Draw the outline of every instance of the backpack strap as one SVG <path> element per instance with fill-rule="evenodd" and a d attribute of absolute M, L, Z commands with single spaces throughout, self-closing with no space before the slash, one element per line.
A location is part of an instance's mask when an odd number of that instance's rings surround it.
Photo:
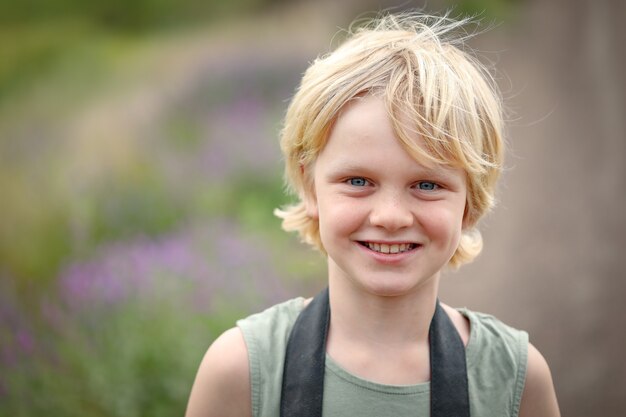
<path fill-rule="evenodd" d="M 465 349 L 461 338 L 449 317 L 437 300 L 436 309 L 429 330 L 431 377 L 430 386 L 431 406 L 431 417 L 469 417 L 469 403 L 468 384 Z"/>
<path fill-rule="evenodd" d="M 326 346 L 326 342 L 330 318 L 330 311 L 328 287 L 314 298 L 298 317 L 290 334 L 286 350 L 283 375 L 280 411 L 280 417 L 322 417 Z M 430 325 L 429 332 L 431 377 L 431 417 L 469 417 L 469 399 L 467 383 L 467 372 L 464 345 L 455 327 L 438 302 Z"/>
<path fill-rule="evenodd" d="M 280 417 L 322 417 L 323 391 L 325 367 L 326 343 L 330 318 L 328 287 L 313 299 L 299 315 L 290 334 L 286 350 L 282 384 Z"/>

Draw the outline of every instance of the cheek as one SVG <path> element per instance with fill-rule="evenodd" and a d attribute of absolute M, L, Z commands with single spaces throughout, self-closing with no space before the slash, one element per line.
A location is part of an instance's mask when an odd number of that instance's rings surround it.
<path fill-rule="evenodd" d="M 430 235 L 431 239 L 454 243 L 460 240 L 463 224 L 463 210 L 459 210 L 455 207 L 440 207 L 436 209 L 423 211 L 420 216 L 421 220 L 420 222 L 428 234 Z"/>
<path fill-rule="evenodd" d="M 327 202 L 322 199 L 318 202 L 319 212 L 319 217 L 320 233 L 323 239 L 332 235 L 348 235 L 356 230 L 362 222 L 362 216 L 357 206 L 353 204 L 343 204 L 335 200 L 331 202 Z"/>

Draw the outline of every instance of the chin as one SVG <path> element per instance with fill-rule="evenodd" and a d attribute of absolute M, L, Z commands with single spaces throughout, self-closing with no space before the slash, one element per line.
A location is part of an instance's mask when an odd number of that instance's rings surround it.
<path fill-rule="evenodd" d="M 401 279 L 392 279 L 388 279 L 375 282 L 365 283 L 366 291 L 373 295 L 381 297 L 399 297 L 417 293 L 431 282 L 431 278 L 418 281 L 409 281 Z"/>

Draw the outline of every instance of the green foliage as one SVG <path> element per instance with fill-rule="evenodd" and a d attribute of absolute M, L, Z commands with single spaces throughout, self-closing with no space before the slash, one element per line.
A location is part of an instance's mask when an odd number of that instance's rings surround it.
<path fill-rule="evenodd" d="M 498 21 L 511 19 L 516 14 L 518 5 L 524 1 L 522 0 L 462 0 L 460 1 L 448 1 L 449 5 L 454 8 L 454 12 L 459 14 L 472 16 L 475 15 L 481 18 L 494 19 L 498 20 Z"/>
<path fill-rule="evenodd" d="M 52 2 L 44 0 L 25 0 L 17 2 L 0 2 L 0 22 L 4 23 L 21 22 L 40 22 L 45 20 L 61 18 L 68 16 L 86 18 L 101 26 L 127 30 L 142 30 L 160 28 L 186 23 L 219 19 L 256 11 L 263 7 L 266 7 L 277 1 L 265 0 L 232 0 L 228 1 L 214 0 L 203 1 L 199 0 L 138 0 L 130 2 L 122 0 L 96 1 L 86 2 L 78 0 L 57 0 Z"/>
<path fill-rule="evenodd" d="M 267 178 L 242 174 L 232 180 L 231 187 L 226 194 L 227 200 L 224 205 L 224 209 L 244 224 L 255 230 L 262 230 L 266 228 L 273 230 L 279 230 L 279 221 L 273 214 L 274 209 L 280 206 L 285 199 L 283 189 L 281 177 Z"/>
<path fill-rule="evenodd" d="M 5 95 L 26 83 L 38 74 L 48 71 L 55 61 L 67 50 L 68 46 L 75 44 L 80 37 L 87 29 L 76 21 L 66 21 L 33 26 L 26 26 L 4 25 L 0 30 L 0 85 L 0 96 Z"/>
<path fill-rule="evenodd" d="M 170 78 L 175 91 L 162 88 L 164 74 L 181 70 L 177 58 L 185 55 L 186 41 L 162 33 L 156 38 L 147 34 L 157 26 L 181 19 L 195 7 L 216 11 L 209 19 L 268 3 L 259 1 L 176 3 L 169 0 L 85 4 L 74 1 L 46 2 L 34 1 L 0 3 L 0 7 L 0 89 L 0 188 L 2 192 L 0 235 L 0 416 L 161 416 L 182 415 L 199 361 L 212 339 L 247 313 L 287 297 L 320 269 L 303 272 L 298 266 L 318 259 L 312 252 L 299 248 L 280 229 L 272 210 L 285 202 L 275 132 L 291 77 L 285 63 L 257 62 L 257 52 L 244 51 L 239 58 L 221 57 L 187 87 Z M 302 278 L 289 291 L 285 271 Z"/>
<path fill-rule="evenodd" d="M 149 177 L 135 182 L 115 182 L 103 185 L 101 190 L 93 190 L 92 199 L 88 202 L 89 218 L 85 225 L 91 229 L 91 235 L 88 239 L 94 244 L 141 234 L 156 236 L 161 233 L 171 230 L 185 214 L 180 201 L 169 198 L 168 191 L 158 179 Z"/>
<path fill-rule="evenodd" d="M 161 416 L 182 415 L 198 365 L 205 350 L 215 336 L 233 325 L 235 318 L 240 317 L 243 311 L 200 314 L 181 305 L 180 295 L 175 292 L 158 300 L 130 303 L 104 311 L 92 310 L 79 315 L 64 310 L 62 320 L 56 328 L 44 317 L 36 317 L 33 349 L 22 353 L 11 366 L 3 369 L 0 382 L 6 391 L 0 395 L 0 416 L 83 416 L 104 417 Z"/>

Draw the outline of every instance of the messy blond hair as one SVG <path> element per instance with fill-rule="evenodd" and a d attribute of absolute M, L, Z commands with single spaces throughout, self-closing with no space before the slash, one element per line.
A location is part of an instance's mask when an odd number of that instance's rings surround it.
<path fill-rule="evenodd" d="M 314 193 L 312 170 L 315 160 L 325 145 L 334 122 L 344 105 L 357 96 L 368 94 L 379 94 L 384 100 L 397 137 L 405 149 L 417 160 L 423 163 L 435 163 L 462 168 L 467 174 L 468 193 L 464 218 L 464 228 L 459 245 L 449 262 L 450 267 L 457 267 L 474 259 L 482 249 L 482 237 L 476 226 L 479 219 L 493 207 L 496 182 L 501 172 L 503 152 L 501 99 L 494 81 L 486 68 L 471 54 L 464 51 L 464 42 L 471 34 L 465 29 L 472 20 L 409 14 L 395 15 L 387 14 L 372 20 L 349 33 L 348 39 L 333 52 L 314 61 L 305 73 L 300 85 L 287 110 L 281 137 L 281 148 L 285 158 L 285 178 L 288 189 L 301 200 L 274 213 L 281 218 L 283 230 L 298 232 L 302 240 L 325 252 L 320 237 L 318 220 L 307 215 L 304 199 L 307 193 Z M 416 132 L 424 139 L 421 148 L 411 138 Z"/>

